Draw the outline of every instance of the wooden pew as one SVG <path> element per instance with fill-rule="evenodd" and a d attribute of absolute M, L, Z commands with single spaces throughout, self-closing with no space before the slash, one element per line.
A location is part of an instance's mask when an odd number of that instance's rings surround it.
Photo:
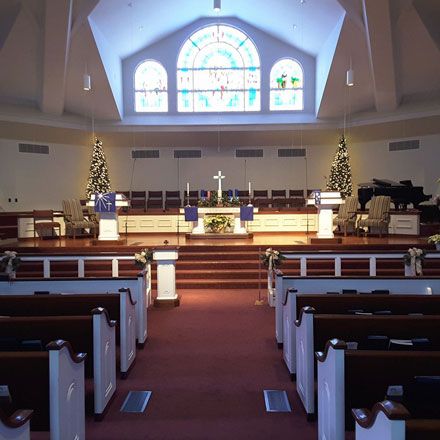
<path fill-rule="evenodd" d="M 394 339 L 411 339 L 415 337 L 424 337 L 429 338 L 432 349 L 440 350 L 440 316 L 429 315 L 419 316 L 397 315 L 388 316 L 372 315 L 366 316 L 329 314 L 323 315 L 315 313 L 315 309 L 311 307 L 304 307 L 301 311 L 299 319 L 295 321 L 296 331 L 296 389 L 305 408 L 308 420 L 313 420 L 315 411 L 315 362 L 314 355 L 315 351 L 323 351 L 326 343 L 329 339 L 336 338 L 346 341 L 352 341 L 357 342 L 365 340 L 370 335 L 384 335 Z"/>
<path fill-rule="evenodd" d="M 15 411 L 10 415 L 6 415 L 0 409 L 0 439 L 9 440 L 30 440 L 30 420 L 32 416 L 33 412 L 32 410 L 20 409 Z"/>
<path fill-rule="evenodd" d="M 316 357 L 318 361 L 318 438 L 330 440 L 345 440 L 346 421 L 349 428 L 352 427 L 352 420 L 347 411 L 352 408 L 370 407 L 385 396 L 388 385 L 393 384 L 400 384 L 405 385 L 411 382 L 414 376 L 421 375 L 437 375 L 440 370 L 440 351 L 429 352 L 354 350 L 348 350 L 345 342 L 335 339 L 327 342 L 324 352 L 317 352 Z"/>
<path fill-rule="evenodd" d="M 85 353 L 74 353 L 69 343 L 59 339 L 48 344 L 45 352 L 0 352 L 0 376 L 3 382 L 8 385 L 15 405 L 22 408 L 32 408 L 34 412 L 31 421 L 31 430 L 37 430 L 50 431 L 50 440 L 76 439 L 85 440 L 85 408 L 84 367 Z"/>
<path fill-rule="evenodd" d="M 96 419 L 101 419 L 107 406 L 116 390 L 116 364 L 115 331 L 116 321 L 111 321 L 106 310 L 102 308 L 94 308 L 89 316 L 42 316 L 20 317 L 0 317 L 0 334 L 2 338 L 16 338 L 20 340 L 41 340 L 44 345 L 53 340 L 59 339 L 68 340 L 75 352 L 84 352 L 89 353 L 86 363 L 86 376 L 93 377 L 94 399 L 94 411 Z"/>
<path fill-rule="evenodd" d="M 12 283 L 5 281 L 0 281 L 0 296 L 5 295 L 22 295 L 27 294 L 32 295 L 36 291 L 58 292 L 71 293 L 93 293 L 116 292 L 123 288 L 128 288 L 132 294 L 133 299 L 136 301 L 136 335 L 139 347 L 143 347 L 147 339 L 147 321 L 148 293 L 150 290 L 147 286 L 147 280 L 142 273 L 136 277 L 102 278 L 39 278 L 17 279 Z"/>
<path fill-rule="evenodd" d="M 116 320 L 119 326 L 119 337 L 115 341 L 120 344 L 120 370 L 122 378 L 126 378 L 136 356 L 136 329 L 135 324 L 136 320 L 135 303 L 130 294 L 130 289 L 121 289 L 118 294 L 61 294 L 39 295 L 0 295 L 0 315 L 13 316 L 54 316 L 87 315 L 94 307 L 104 307 L 108 312 L 111 320 Z"/>
<path fill-rule="evenodd" d="M 283 271 L 277 270 L 275 278 L 275 336 L 279 349 L 283 344 L 284 331 L 283 326 L 283 303 L 285 299 L 286 293 L 290 288 L 302 294 L 322 294 L 328 291 L 340 291 L 343 289 L 354 289 L 365 292 L 380 289 L 388 289 L 393 294 L 436 294 L 440 293 L 440 278 L 436 277 L 386 277 L 380 276 L 360 277 L 338 276 L 311 276 L 301 277 L 283 276 Z"/>
<path fill-rule="evenodd" d="M 387 400 L 375 404 L 371 411 L 364 408 L 360 409 L 352 409 L 352 414 L 356 423 L 356 440 L 417 440 L 421 439 L 426 440 L 438 440 L 440 437 L 440 419 L 413 419 L 404 405 Z"/>
<path fill-rule="evenodd" d="M 299 294 L 292 289 L 284 295 L 284 299 L 282 304 L 283 336 L 283 358 L 293 378 L 296 373 L 296 327 L 294 323 L 298 318 L 299 311 L 302 307 L 309 306 L 314 307 L 317 313 L 347 313 L 351 309 L 384 310 L 390 310 L 394 313 L 399 314 L 415 313 L 434 314 L 440 314 L 440 295 L 382 294 L 341 294 L 337 295 L 321 294 Z"/>

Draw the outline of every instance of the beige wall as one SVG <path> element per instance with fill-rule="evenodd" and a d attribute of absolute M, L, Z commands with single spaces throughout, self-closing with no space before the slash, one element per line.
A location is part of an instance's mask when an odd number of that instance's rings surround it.
<path fill-rule="evenodd" d="M 134 164 L 132 189 L 143 190 L 175 190 L 179 185 L 183 192 L 188 181 L 192 189 L 217 188 L 212 176 L 220 169 L 225 176 L 224 188 L 246 189 L 249 179 L 254 189 L 322 188 L 325 184 L 324 176 L 329 176 L 330 165 L 337 147 L 337 134 L 325 145 L 306 145 L 308 158 L 277 158 L 277 146 L 264 147 L 264 159 L 250 158 L 246 160 L 246 179 L 245 174 L 245 161 L 234 157 L 235 147 L 202 147 L 202 159 L 174 159 L 172 147 L 161 147 L 161 159 L 131 159 L 131 148 L 104 145 L 113 189 L 122 190 L 129 189 Z M 50 147 L 50 155 L 18 153 L 18 140 L 0 139 L 1 160 L 0 165 L 0 206 L 7 211 L 47 208 L 60 209 L 62 198 L 75 197 L 83 199 L 92 147 L 46 142 Z M 436 182 L 440 175 L 438 168 L 440 153 L 440 134 L 417 136 L 421 141 L 421 149 L 396 152 L 388 152 L 388 142 L 394 139 L 382 139 L 363 142 L 358 138 L 348 142 L 355 188 L 357 183 L 369 181 L 372 177 L 385 178 L 393 180 L 411 179 L 415 185 L 425 186 L 425 195 L 440 191 Z M 250 145 L 237 136 L 237 145 Z M 18 198 L 18 203 L 8 203 L 8 197 Z M 176 144 L 179 145 L 179 135 L 175 135 Z M 200 148 L 200 144 L 195 144 L 194 148 Z M 285 148 L 290 145 L 278 145 Z"/>

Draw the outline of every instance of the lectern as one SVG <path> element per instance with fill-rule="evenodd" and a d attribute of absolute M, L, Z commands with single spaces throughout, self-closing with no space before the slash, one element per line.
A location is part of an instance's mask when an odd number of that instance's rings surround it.
<path fill-rule="evenodd" d="M 333 209 L 336 208 L 343 203 L 340 192 L 318 191 L 313 191 L 307 199 L 307 205 L 315 205 L 318 210 L 318 228 L 317 237 L 327 239 L 334 238 L 333 229 Z"/>
<path fill-rule="evenodd" d="M 118 215 L 117 210 L 118 207 L 125 207 L 129 206 L 129 200 L 125 198 L 122 194 L 115 194 L 114 201 L 109 198 L 108 203 L 104 200 L 102 203 L 101 209 L 96 209 L 95 194 L 92 194 L 90 199 L 87 203 L 87 206 L 95 207 L 95 211 L 99 213 L 99 234 L 98 241 L 117 241 L 119 238 Z M 104 198 L 112 193 L 106 193 L 97 195 Z M 106 205 L 108 209 L 105 209 Z"/>
<path fill-rule="evenodd" d="M 179 247 L 167 246 L 160 246 L 153 249 L 153 258 L 157 263 L 157 297 L 154 302 L 154 306 L 159 307 L 174 307 L 180 305 L 180 300 L 176 291 L 176 283 L 175 268 Z"/>

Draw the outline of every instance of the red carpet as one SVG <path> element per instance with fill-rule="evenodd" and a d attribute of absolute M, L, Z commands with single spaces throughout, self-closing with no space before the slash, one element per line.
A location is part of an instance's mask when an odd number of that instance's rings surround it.
<path fill-rule="evenodd" d="M 274 336 L 274 310 L 266 306 L 255 306 L 256 292 L 251 290 L 205 291 L 188 291 L 179 291 L 182 296 L 181 307 L 170 310 L 152 309 L 149 313 L 149 339 L 144 350 L 138 351 L 136 363 L 127 380 L 118 382 L 117 397 L 112 403 L 104 421 L 100 423 L 87 418 L 86 433 L 88 439 L 116 440 L 165 439 L 292 439 L 305 440 L 317 438 L 316 425 L 307 422 L 282 359 L 282 352 L 276 348 Z M 152 398 L 144 414 L 123 414 L 118 411 L 129 390 L 153 390 Z M 293 413 L 266 413 L 262 389 L 286 389 L 293 409 Z"/>

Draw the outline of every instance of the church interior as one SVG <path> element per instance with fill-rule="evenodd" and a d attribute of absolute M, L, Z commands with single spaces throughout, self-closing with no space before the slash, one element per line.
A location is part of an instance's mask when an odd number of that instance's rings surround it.
<path fill-rule="evenodd" d="M 303 440 L 440 439 L 440 339 L 440 171 L 440 2 L 436 0 L 185 0 L 4 0 L 0 1 L 0 361 L 0 439 L 263 439 L 289 436 Z"/>

